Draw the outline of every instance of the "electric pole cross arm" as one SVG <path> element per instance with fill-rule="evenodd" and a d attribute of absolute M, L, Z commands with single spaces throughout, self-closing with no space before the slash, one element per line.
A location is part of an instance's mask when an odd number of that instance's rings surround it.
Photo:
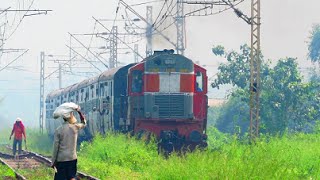
<path fill-rule="evenodd" d="M 140 58 L 144 59 L 144 57 L 137 52 L 135 52 L 136 51 L 125 42 L 120 38 L 117 36 L 116 37 L 119 41 L 125 45 L 131 50 L 132 50 L 133 53 L 134 51 Z M 97 19 L 95 17 L 91 17 L 98 23 L 106 30 L 110 33 L 111 33 L 111 31 Z"/>

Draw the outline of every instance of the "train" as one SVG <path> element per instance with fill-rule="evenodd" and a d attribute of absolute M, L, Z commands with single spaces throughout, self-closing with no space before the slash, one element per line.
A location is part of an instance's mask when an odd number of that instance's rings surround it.
<path fill-rule="evenodd" d="M 134 133 L 137 137 L 148 136 L 154 136 L 158 141 L 160 146 L 169 151 L 186 147 L 193 149 L 198 146 L 203 147 L 207 146 L 207 137 L 206 133 L 207 125 L 207 114 L 208 104 L 207 91 L 208 79 L 206 69 L 195 63 L 183 55 L 175 54 L 173 50 L 165 50 L 161 51 L 155 51 L 152 56 L 147 57 L 140 62 L 130 64 L 120 67 L 109 69 L 94 77 L 86 79 L 70 86 L 52 91 L 46 97 L 46 118 L 45 123 L 48 134 L 52 137 L 56 128 L 61 125 L 63 120 L 54 120 L 52 115 L 55 109 L 64 102 L 73 102 L 79 104 L 87 119 L 87 127 L 81 131 L 79 137 L 83 139 L 89 139 L 93 137 L 98 133 L 103 134 L 110 132 Z"/>

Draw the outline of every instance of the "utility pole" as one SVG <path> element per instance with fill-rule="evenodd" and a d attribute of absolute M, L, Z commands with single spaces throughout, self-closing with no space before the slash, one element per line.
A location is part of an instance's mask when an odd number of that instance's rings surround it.
<path fill-rule="evenodd" d="M 260 10 L 260 0 L 252 0 L 251 3 L 251 43 L 250 66 L 250 136 L 251 140 L 253 140 L 258 137 L 259 133 L 260 107 L 260 101 L 261 81 L 260 77 L 261 61 L 260 36 L 261 15 Z"/>
<path fill-rule="evenodd" d="M 177 54 L 185 55 L 184 54 L 185 47 L 184 43 L 185 41 L 184 30 L 185 24 L 184 9 L 184 5 L 182 0 L 177 0 L 177 7 L 176 24 L 175 22 L 177 29 L 177 44 L 176 48 Z"/>
<path fill-rule="evenodd" d="M 152 44 L 152 35 L 153 27 L 152 29 L 153 24 L 152 13 L 152 6 L 147 6 L 146 20 L 147 20 L 146 36 L 147 40 L 146 51 L 146 57 L 148 57 L 152 55 L 153 54 L 152 49 L 153 49 Z"/>
<path fill-rule="evenodd" d="M 117 66 L 117 49 L 118 43 L 117 39 L 118 40 L 117 36 L 118 32 L 118 28 L 117 26 L 113 26 L 111 31 L 111 35 L 110 39 L 111 38 L 109 42 L 110 50 L 109 69 L 110 68 L 118 67 Z"/>
<path fill-rule="evenodd" d="M 69 65 L 70 71 L 72 71 L 72 67 L 71 69 L 72 65 L 71 63 L 72 57 L 72 50 L 70 47 L 69 52 Z M 71 48 L 72 46 L 72 37 L 70 34 L 70 37 L 69 42 L 70 40 L 69 45 Z"/>
<path fill-rule="evenodd" d="M 250 64 L 250 139 L 252 143 L 259 136 L 260 104 L 261 82 L 260 76 L 261 64 L 260 34 L 261 18 L 260 0 L 251 0 L 251 17 L 249 17 L 244 14 L 232 4 L 230 0 L 204 1 L 178 0 L 184 3 L 189 4 L 200 4 L 204 5 L 208 4 L 214 6 L 212 5 L 217 5 L 228 6 L 233 9 L 235 13 L 238 17 L 242 19 L 251 26 L 251 41 Z M 179 6 L 179 3 L 176 5 Z"/>
<path fill-rule="evenodd" d="M 138 53 L 139 49 L 138 44 L 134 44 L 134 63 L 138 63 L 139 59 L 138 61 L 139 58 Z"/>
<path fill-rule="evenodd" d="M 62 66 L 60 62 L 59 63 L 59 89 L 63 88 L 62 87 Z"/>
<path fill-rule="evenodd" d="M 40 129 L 40 133 L 43 133 L 43 128 L 44 116 L 44 112 L 45 106 L 44 108 L 45 100 L 44 93 L 44 89 L 45 69 L 44 71 L 45 65 L 45 56 L 44 52 L 41 52 L 40 55 L 40 116 L 39 121 Z"/>

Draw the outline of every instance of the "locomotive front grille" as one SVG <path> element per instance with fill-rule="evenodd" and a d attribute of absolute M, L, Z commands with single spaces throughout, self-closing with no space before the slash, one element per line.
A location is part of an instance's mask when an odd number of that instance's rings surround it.
<path fill-rule="evenodd" d="M 182 95 L 157 95 L 156 94 L 154 103 L 157 107 L 158 105 L 159 118 L 183 118 L 185 113 L 184 112 L 184 96 Z"/>

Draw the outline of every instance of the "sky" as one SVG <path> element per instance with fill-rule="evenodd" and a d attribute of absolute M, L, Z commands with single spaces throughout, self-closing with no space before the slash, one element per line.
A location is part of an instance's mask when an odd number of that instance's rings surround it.
<path fill-rule="evenodd" d="M 58 64 L 52 60 L 65 60 L 69 58 L 69 48 L 65 45 L 70 45 L 70 39 L 69 33 L 92 33 L 107 31 L 100 25 L 95 23 L 93 17 L 100 19 L 115 19 L 118 0 L 70 0 L 66 1 L 58 0 L 1 0 L 0 9 L 12 8 L 10 9 L 27 9 L 32 4 L 31 9 L 42 9 L 53 10 L 47 14 L 28 16 L 23 18 L 20 24 L 19 23 L 24 13 L 16 13 L 12 12 L 0 15 L 0 26 L 7 21 L 6 35 L 10 34 L 19 25 L 14 33 L 5 43 L 4 48 L 30 49 L 27 53 L 18 59 L 7 68 L 0 72 L 0 97 L 4 98 L 0 105 L 1 119 L 14 122 L 17 117 L 21 117 L 28 126 L 36 126 L 39 120 L 40 58 L 40 52 L 44 51 L 46 55 L 53 55 L 53 57 L 45 56 L 45 72 L 46 76 L 57 70 Z M 307 58 L 307 43 L 312 26 L 320 22 L 320 15 L 318 9 L 320 5 L 320 0 L 309 0 L 305 2 L 298 0 L 261 0 L 261 48 L 265 57 L 273 62 L 286 57 L 296 57 L 301 68 L 313 66 Z M 219 14 L 203 17 L 188 17 L 185 22 L 186 48 L 185 55 L 194 61 L 206 66 L 210 77 L 216 73 L 219 63 L 223 63 L 225 59 L 216 57 L 212 53 L 211 48 L 215 45 L 222 45 L 228 50 L 239 50 L 240 45 L 250 42 L 250 26 L 236 16 L 231 10 Z M 76 71 L 75 75 L 70 75 L 66 72 L 62 74 L 62 87 L 73 84 L 93 75 L 84 72 L 98 73 L 96 69 L 84 61 L 74 63 L 72 70 Z M 76 36 L 84 45 L 92 47 L 93 52 L 102 52 L 101 47 L 106 46 L 104 38 L 95 38 L 91 40 L 91 36 Z M 45 94 L 58 88 L 58 74 L 56 72 L 45 80 Z M 0 57 L 0 69 L 16 58 L 22 51 L 14 53 L 4 54 Z M 155 50 L 169 49 L 173 48 L 159 36 L 155 36 L 153 44 Z M 119 61 L 123 64 L 133 62 L 133 53 L 127 53 L 126 55 L 120 54 Z M 246 0 L 237 7 L 242 10 L 244 14 L 250 15 L 250 0 Z M 163 2 L 148 4 L 153 6 L 153 18 L 156 18 L 163 4 Z M 172 25 L 164 34 L 175 42 L 175 29 Z M 80 48 L 76 50 L 90 60 L 97 59 L 84 49 Z M 144 16 L 146 12 L 146 6 L 132 6 L 138 13 Z M 225 92 L 215 90 L 210 93 L 210 97 L 224 97 Z M 139 53 L 145 56 L 145 39 L 139 42 Z M 121 15 L 125 15 L 124 9 L 121 5 L 116 19 L 121 19 Z M 198 7 L 185 4 L 185 13 Z M 73 38 L 71 44 L 75 49 L 82 46 Z M 127 0 L 127 4 L 134 4 L 148 0 Z M 112 28 L 113 21 L 102 21 L 107 28 Z M 114 23 L 119 26 L 119 32 L 123 32 L 123 22 L 118 21 Z M 98 59 L 107 62 L 108 55 L 104 54 Z M 130 52 L 130 49 L 122 49 L 118 51 L 122 53 Z M 128 16 L 132 19 L 136 17 L 128 11 Z M 145 27 L 145 23 L 137 22 L 138 26 Z M 218 11 L 222 7 L 214 7 L 213 12 Z M 98 63 L 99 68 L 104 69 L 103 65 Z M 161 25 L 169 24 L 171 19 Z M 71 70 L 68 66 L 65 71 Z M 127 47 L 121 44 L 121 48 Z M 74 59 L 82 59 L 78 57 Z"/>

